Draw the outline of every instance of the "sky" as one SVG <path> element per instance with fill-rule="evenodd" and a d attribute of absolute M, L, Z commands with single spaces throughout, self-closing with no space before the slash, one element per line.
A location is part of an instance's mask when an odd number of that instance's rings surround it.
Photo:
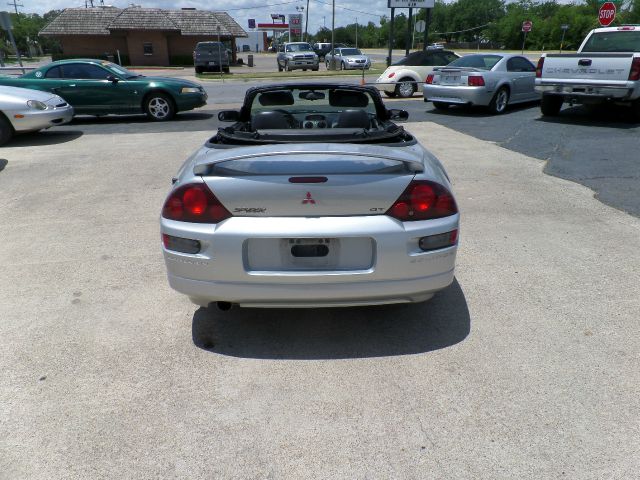
<path fill-rule="evenodd" d="M 205 10 L 219 10 L 228 12 L 244 29 L 248 30 L 247 20 L 252 17 L 259 23 L 271 23 L 270 13 L 287 14 L 298 13 L 295 7 L 301 7 L 305 9 L 302 13 L 306 14 L 307 0 L 230 0 L 226 2 L 214 2 L 203 0 L 136 0 L 134 4 L 149 8 L 156 8 L 177 9 L 183 7 L 193 7 Z M 336 27 L 354 23 L 365 24 L 372 20 L 377 26 L 381 15 L 389 15 L 390 11 L 387 7 L 387 0 L 336 0 Z M 324 26 L 331 29 L 332 7 L 332 0 L 308 0 L 309 8 L 309 21 L 308 32 L 313 33 Z M 42 14 L 50 10 L 85 6 L 85 0 L 16 0 L 25 7 L 19 9 L 20 12 Z M 133 0 L 104 0 L 104 4 L 124 8 L 131 4 Z M 93 0 L 95 6 L 100 5 L 100 0 Z M 227 8 L 215 8 L 224 4 Z M 3 8 L 12 9 L 11 5 Z"/>

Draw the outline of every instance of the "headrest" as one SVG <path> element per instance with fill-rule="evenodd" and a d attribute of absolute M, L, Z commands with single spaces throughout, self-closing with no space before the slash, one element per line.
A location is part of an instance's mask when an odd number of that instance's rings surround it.
<path fill-rule="evenodd" d="M 292 92 L 288 90 L 281 90 L 279 91 L 265 92 L 260 94 L 258 98 L 258 102 L 263 106 L 286 106 L 294 104 L 294 98 Z"/>
<path fill-rule="evenodd" d="M 369 101 L 368 95 L 362 92 L 350 90 L 329 90 L 329 104 L 336 107 L 359 108 L 365 107 L 368 105 Z"/>

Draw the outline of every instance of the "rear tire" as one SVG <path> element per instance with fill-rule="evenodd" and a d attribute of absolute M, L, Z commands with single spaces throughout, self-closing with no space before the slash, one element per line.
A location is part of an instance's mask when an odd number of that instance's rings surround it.
<path fill-rule="evenodd" d="M 144 109 L 148 117 L 154 121 L 165 121 L 169 120 L 175 116 L 176 110 L 173 101 L 173 99 L 166 94 L 159 92 L 153 92 L 146 97 L 144 101 Z"/>
<path fill-rule="evenodd" d="M 319 66 L 317 66 L 313 68 L 312 67 L 312 71 L 319 71 Z"/>
<path fill-rule="evenodd" d="M 293 70 L 289 65 L 288 60 L 286 63 L 285 61 L 284 68 L 287 72 L 291 72 Z"/>
<path fill-rule="evenodd" d="M 631 121 L 634 122 L 640 122 L 640 99 L 637 99 L 631 103 Z"/>
<path fill-rule="evenodd" d="M 415 82 L 410 78 L 402 78 L 398 83 L 395 90 L 396 95 L 402 98 L 408 98 L 412 97 L 415 93 L 417 89 Z"/>
<path fill-rule="evenodd" d="M 563 100 L 562 96 L 552 95 L 543 95 L 541 101 L 540 107 L 541 109 L 541 113 L 546 116 L 557 116 L 562 108 Z"/>
<path fill-rule="evenodd" d="M 450 106 L 450 104 L 443 102 L 432 102 L 435 109 L 440 110 L 447 110 Z"/>
<path fill-rule="evenodd" d="M 282 72 L 283 70 L 283 69 L 279 62 L 277 62 L 277 64 L 278 72 Z"/>
<path fill-rule="evenodd" d="M 5 144 L 12 138 L 14 134 L 14 130 L 12 126 L 8 120 L 4 116 L 0 114 L 0 146 Z"/>
<path fill-rule="evenodd" d="M 509 91 L 506 87 L 501 87 L 496 93 L 492 99 L 489 105 L 489 109 L 491 113 L 496 114 L 501 114 L 505 112 L 508 104 L 509 98 Z"/>

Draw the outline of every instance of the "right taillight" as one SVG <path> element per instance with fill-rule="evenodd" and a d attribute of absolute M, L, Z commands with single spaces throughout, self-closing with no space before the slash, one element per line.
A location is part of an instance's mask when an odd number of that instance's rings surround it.
<path fill-rule="evenodd" d="M 395 72 L 390 72 L 392 73 L 388 74 L 388 78 L 393 78 L 395 76 Z"/>
<path fill-rule="evenodd" d="M 170 194 L 165 203 L 162 210 L 162 217 L 172 220 L 197 223 L 218 223 L 232 216 L 232 215 L 222 204 L 209 189 L 205 184 L 188 184 L 180 187 Z"/>
<path fill-rule="evenodd" d="M 434 76 L 434 74 L 428 74 L 425 81 L 426 84 L 433 84 Z"/>
<path fill-rule="evenodd" d="M 536 78 L 540 78 L 542 77 L 542 73 L 544 62 L 545 57 L 541 57 L 538 61 L 536 69 Z"/>
<path fill-rule="evenodd" d="M 468 78 L 468 86 L 472 86 L 477 87 L 485 86 L 485 82 L 483 76 L 479 75 L 469 75 Z"/>
<path fill-rule="evenodd" d="M 392 206 L 385 214 L 402 221 L 413 221 L 440 218 L 456 214 L 458 211 L 454 198 L 447 188 L 435 182 L 423 180 L 413 180 Z"/>
<path fill-rule="evenodd" d="M 632 81 L 636 81 L 640 80 L 640 57 L 634 57 L 632 63 L 631 68 L 628 80 Z"/>

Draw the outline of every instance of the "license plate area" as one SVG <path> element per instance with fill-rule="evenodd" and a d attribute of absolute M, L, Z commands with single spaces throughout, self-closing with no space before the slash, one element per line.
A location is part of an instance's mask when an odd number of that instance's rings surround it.
<path fill-rule="evenodd" d="M 461 76 L 457 75 L 443 75 L 441 81 L 442 84 L 453 85 L 457 85 L 461 83 Z"/>
<path fill-rule="evenodd" d="M 307 271 L 355 271 L 368 270 L 372 268 L 374 259 L 374 241 L 370 238 L 324 238 L 262 238 L 248 239 L 244 246 L 244 264 L 246 272 L 284 272 Z"/>

